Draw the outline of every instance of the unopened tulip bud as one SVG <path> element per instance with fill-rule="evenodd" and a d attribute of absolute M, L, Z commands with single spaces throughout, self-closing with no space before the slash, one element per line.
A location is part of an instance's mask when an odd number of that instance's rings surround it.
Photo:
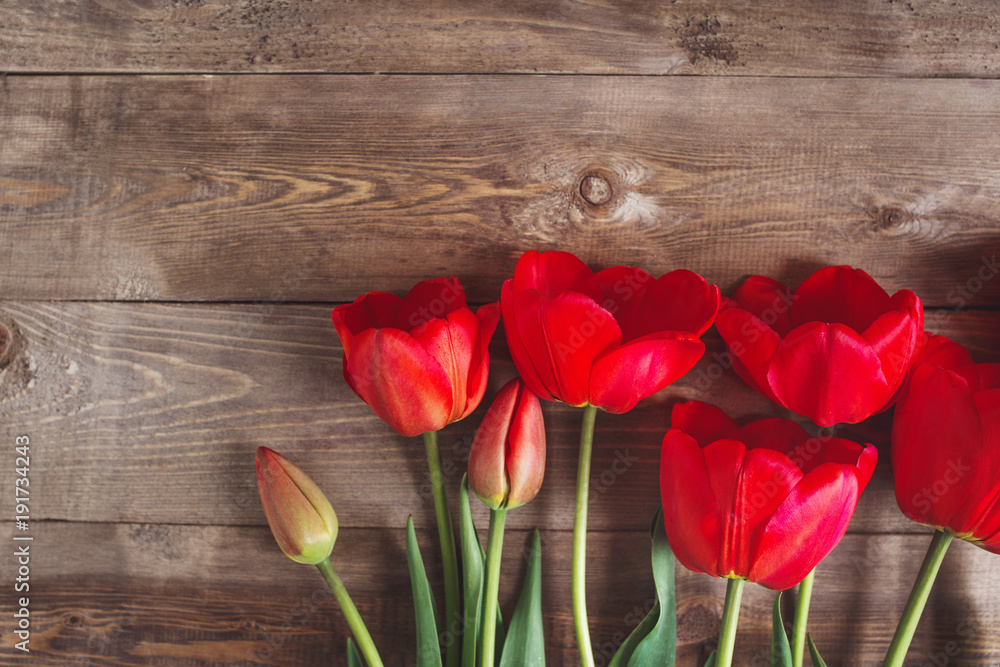
<path fill-rule="evenodd" d="M 546 448 L 543 417 L 538 397 L 528 389 L 520 378 L 515 378 L 502 388 L 491 405 L 474 439 L 469 458 L 469 485 L 480 499 L 492 509 L 509 509 L 525 504 L 537 495 L 543 480 Z"/>
<path fill-rule="evenodd" d="M 333 548 L 338 531 L 337 517 L 327 498 L 311 479 L 288 459 L 271 449 L 262 446 L 257 448 L 256 461 L 258 489 L 265 515 L 278 545 L 287 556 L 300 563 L 317 564 L 327 560 Z"/>

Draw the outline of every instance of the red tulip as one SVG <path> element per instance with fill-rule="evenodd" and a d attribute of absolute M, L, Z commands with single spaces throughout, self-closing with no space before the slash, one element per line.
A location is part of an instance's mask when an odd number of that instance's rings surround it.
<path fill-rule="evenodd" d="M 946 338 L 936 336 L 931 338 L 914 369 L 895 412 L 892 433 L 892 459 L 897 503 L 905 515 L 914 521 L 943 530 L 994 553 L 1000 553 L 1000 364 L 974 364 L 966 348 Z"/>
<path fill-rule="evenodd" d="M 765 396 L 825 427 L 843 422 L 856 423 L 891 405 L 918 349 L 923 327 L 923 313 L 920 299 L 910 290 L 902 290 L 890 297 L 865 271 L 844 266 L 823 268 L 806 279 L 794 293 L 782 284 L 762 276 L 749 277 L 721 307 L 715 324 L 734 357 L 734 368 L 749 385 Z"/>
<path fill-rule="evenodd" d="M 546 453 L 546 444 L 543 418 L 539 400 L 525 385 L 521 378 L 514 378 L 502 388 L 487 412 L 472 444 L 468 465 L 470 486 L 480 499 L 492 509 L 510 509 L 527 503 L 537 495 L 543 481 Z"/>
<path fill-rule="evenodd" d="M 811 438 L 802 427 L 786 419 L 764 419 L 739 428 L 719 407 L 695 401 L 673 406 L 672 425 L 663 442 L 660 479 L 666 534 L 677 559 L 689 569 L 719 577 L 748 579 L 779 591 L 797 585 L 836 545 L 844 535 L 860 495 L 874 472 L 877 455 L 875 448 L 832 437 Z"/>
<path fill-rule="evenodd" d="M 467 307 L 464 289 L 455 277 L 420 282 L 403 298 L 382 292 L 364 294 L 352 303 L 339 306 L 333 311 L 333 321 L 344 348 L 343 366 L 346 382 L 380 417 L 402 435 L 411 436 L 439 430 L 449 423 L 463 419 L 477 407 L 485 391 L 488 373 L 488 345 L 498 323 L 499 309 L 496 303 L 481 306 L 475 314 Z"/>
<path fill-rule="evenodd" d="M 262 446 L 257 448 L 256 461 L 258 489 L 267 521 L 279 546 L 286 555 L 300 563 L 317 564 L 327 559 L 332 551 L 338 532 L 338 523 L 336 515 L 327 498 L 311 479 L 288 459 L 273 450 Z"/>
<path fill-rule="evenodd" d="M 516 367 L 529 388 L 542 399 L 559 400 L 575 406 L 594 405 L 614 414 L 631 410 L 638 401 L 657 392 L 689 371 L 705 351 L 699 337 L 712 323 L 719 304 L 719 289 L 691 271 L 675 270 L 655 280 L 641 269 L 618 266 L 595 273 L 571 253 L 528 251 L 517 262 L 514 278 L 506 280 L 500 300 L 507 340 Z"/>

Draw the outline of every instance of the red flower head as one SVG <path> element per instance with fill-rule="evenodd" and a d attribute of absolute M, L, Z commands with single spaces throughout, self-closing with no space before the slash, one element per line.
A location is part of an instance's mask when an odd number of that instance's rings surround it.
<path fill-rule="evenodd" d="M 673 406 L 672 427 L 663 440 L 660 479 L 666 534 L 677 559 L 689 569 L 719 577 L 747 579 L 781 591 L 797 584 L 840 542 L 854 513 L 858 498 L 873 474 L 877 456 L 875 448 L 832 437 L 811 438 L 802 427 L 786 419 L 764 419 L 739 428 L 720 408 L 694 400 Z"/>
<path fill-rule="evenodd" d="M 891 405 L 917 351 L 923 328 L 923 310 L 919 298 L 910 290 L 901 290 L 891 297 L 863 270 L 843 266 L 823 268 L 806 279 L 794 293 L 782 284 L 760 275 L 747 279 L 722 306 L 715 324 L 734 357 L 734 368 L 743 379 L 761 394 L 825 427 L 843 422 L 856 423 Z"/>
<path fill-rule="evenodd" d="M 594 273 L 572 253 L 528 251 L 518 261 L 513 279 L 508 279 L 502 287 L 501 302 L 506 338 L 516 367 L 529 388 L 542 399 L 559 400 L 575 406 L 594 405 L 614 414 L 630 411 L 638 401 L 657 392 L 686 373 L 705 352 L 699 337 L 712 323 L 719 304 L 719 290 L 695 273 L 677 269 L 655 280 L 641 269 L 618 266 Z"/>
<path fill-rule="evenodd" d="M 499 311 L 497 302 L 483 306 L 474 314 L 467 306 L 464 290 L 457 278 L 449 277 L 425 281 L 415 285 L 404 298 L 382 292 L 372 292 L 361 296 L 352 303 L 339 306 L 333 311 L 333 321 L 344 348 L 343 366 L 346 382 L 382 419 L 402 435 L 412 436 L 439 429 L 470 414 L 478 405 L 484 395 L 488 373 L 488 345 L 498 323 Z"/>
<path fill-rule="evenodd" d="M 510 509 L 525 504 L 537 495 L 543 480 L 546 452 L 546 445 L 543 416 L 538 398 L 526 387 L 519 377 L 509 382 L 500 390 L 486 414 L 472 444 L 468 465 L 470 486 L 480 499 L 493 509 Z"/>
<path fill-rule="evenodd" d="M 994 553 L 1000 553 L 1000 364 L 975 364 L 965 347 L 943 337 L 935 336 L 930 339 L 914 367 L 895 412 L 892 433 L 892 462 L 897 503 L 905 515 L 916 522 L 941 529 Z"/>

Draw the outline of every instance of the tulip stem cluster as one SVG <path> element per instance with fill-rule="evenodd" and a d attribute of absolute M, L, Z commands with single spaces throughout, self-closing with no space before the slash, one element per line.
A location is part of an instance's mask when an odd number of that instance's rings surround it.
<path fill-rule="evenodd" d="M 950 533 L 940 530 L 935 533 L 924 559 L 886 656 L 884 667 L 902 667 L 917 625 L 946 552 L 953 538 Z"/>
<path fill-rule="evenodd" d="M 574 620 L 580 659 L 582 667 L 594 667 L 594 662 L 590 639 L 586 603 L 586 550 L 587 508 L 592 447 L 597 408 L 589 405 L 584 408 L 581 429 L 579 457 L 576 485 L 572 561 L 572 601 Z"/>
<path fill-rule="evenodd" d="M 332 567 L 328 559 L 316 564 L 332 592 L 344 615 L 363 656 L 369 667 L 382 667 L 383 663 L 368 630 L 351 598 L 339 577 Z"/>
<path fill-rule="evenodd" d="M 442 556 L 442 564 L 444 575 L 445 601 L 445 619 L 461 618 L 460 586 L 457 564 L 457 554 L 453 529 L 437 440 L 437 434 L 434 430 L 423 434 L 432 488 Z M 446 660 L 447 667 L 457 667 L 461 660 L 461 642 L 452 642 L 447 649 Z"/>
<path fill-rule="evenodd" d="M 805 577 L 799 585 L 794 620 L 792 653 L 793 667 L 803 667 L 807 629 L 807 622 L 812 592 L 815 569 Z"/>
<path fill-rule="evenodd" d="M 482 628 L 482 667 L 493 667 L 495 652 L 496 626 L 500 572 L 500 567 L 506 515 L 506 509 L 491 509 L 490 514 L 490 519 L 487 542 L 486 559 L 486 576 Z"/>
<path fill-rule="evenodd" d="M 728 583 L 716 657 L 715 667 L 730 667 L 734 652 L 737 625 L 745 580 L 740 578 L 729 578 Z"/>

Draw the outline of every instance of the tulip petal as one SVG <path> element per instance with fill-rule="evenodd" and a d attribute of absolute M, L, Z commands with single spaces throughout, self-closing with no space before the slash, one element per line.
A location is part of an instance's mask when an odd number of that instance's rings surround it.
<path fill-rule="evenodd" d="M 603 297 L 601 286 L 590 269 L 584 262 L 571 253 L 560 251 L 541 252 L 530 250 L 522 255 L 516 264 L 513 285 L 515 295 L 526 290 L 538 290 L 545 299 L 551 299 L 567 291 L 581 293 L 600 303 Z"/>
<path fill-rule="evenodd" d="M 448 375 L 436 359 L 429 354 L 423 345 L 407 333 L 394 329 L 366 330 L 354 339 L 352 356 L 348 357 L 345 372 L 350 374 L 352 389 L 385 421 L 403 436 L 414 436 L 433 430 L 438 430 L 449 423 L 452 411 L 453 393 Z"/>
<path fill-rule="evenodd" d="M 496 395 L 476 433 L 469 453 L 468 468 L 468 481 L 477 496 L 492 509 L 500 508 L 509 495 L 510 487 L 507 471 L 508 453 L 506 444 L 509 440 L 511 419 L 518 401 L 518 383 L 516 379 L 505 384 Z"/>
<path fill-rule="evenodd" d="M 919 358 L 914 361 L 914 366 L 923 363 L 933 363 L 950 370 L 956 370 L 961 367 L 972 366 L 974 362 L 970 353 L 964 346 L 944 336 L 938 335 L 933 335 L 926 340 L 920 350 Z"/>
<path fill-rule="evenodd" d="M 768 382 L 768 370 L 773 356 L 782 341 L 777 332 L 749 311 L 736 307 L 723 307 L 718 313 L 715 323 L 720 334 L 727 345 L 734 369 L 740 377 L 759 393 L 773 401 L 778 401 Z"/>
<path fill-rule="evenodd" d="M 678 430 L 673 428 L 667 432 L 662 445 L 660 474 L 662 503 L 667 537 L 677 559 L 690 570 L 716 576 L 727 574 L 718 572 L 719 550 L 722 536 L 720 532 L 719 512 L 711 486 L 705 456 L 702 449 L 694 439 Z"/>
<path fill-rule="evenodd" d="M 796 291 L 790 314 L 792 327 L 796 327 L 810 322 L 839 323 L 859 332 L 865 330 L 882 314 L 893 309 L 892 301 L 886 291 L 865 271 L 847 266 L 830 266 L 817 271 L 807 278 Z"/>
<path fill-rule="evenodd" d="M 711 285 L 701 276 L 689 270 L 679 269 L 665 274 L 651 284 L 642 296 L 635 338 L 659 331 L 678 331 L 700 336 L 712 325 L 719 307 L 720 299 L 719 287 Z"/>
<path fill-rule="evenodd" d="M 749 577 L 757 543 L 773 512 L 783 502 L 790 490 L 802 477 L 801 471 L 781 452 L 766 448 L 746 450 L 741 442 L 722 440 L 705 447 L 705 456 L 716 501 L 721 512 L 720 523 L 723 539 L 718 568 L 721 573 L 733 573 L 742 577 Z M 743 452 L 741 457 L 735 445 Z"/>
<path fill-rule="evenodd" d="M 765 323 L 781 336 L 786 335 L 792 328 L 789 317 L 790 305 L 795 297 L 792 290 L 776 280 L 763 276 L 751 276 L 740 285 L 733 294 L 732 301 Z"/>
<path fill-rule="evenodd" d="M 862 337 L 870 345 L 880 361 L 882 373 L 886 379 L 891 395 L 899 388 L 909 369 L 913 360 L 920 332 L 910 314 L 897 311 L 890 311 L 880 316 L 863 332 Z"/>
<path fill-rule="evenodd" d="M 518 383 L 520 390 L 507 438 L 510 449 L 507 459 L 507 470 L 510 490 L 506 507 L 510 509 L 521 505 L 533 499 L 539 491 L 543 481 L 546 456 L 546 444 L 543 415 L 538 398 L 522 384 Z"/>
<path fill-rule="evenodd" d="M 484 396 L 487 385 L 489 370 L 489 355 L 488 348 L 500 319 L 500 305 L 498 301 L 481 306 L 476 312 L 478 327 L 477 345 L 473 349 L 466 389 L 467 393 L 463 410 L 457 419 L 462 419 L 472 413 L 479 404 Z"/>
<path fill-rule="evenodd" d="M 402 303 L 402 299 L 395 295 L 384 292 L 370 292 L 359 297 L 353 303 L 337 306 L 332 313 L 333 322 L 346 354 L 350 355 L 353 337 L 365 330 L 392 326 L 395 321 L 397 313 Z"/>
<path fill-rule="evenodd" d="M 507 279 L 502 286 L 500 305 L 506 341 L 513 360 L 519 374 L 531 390 L 538 396 L 546 400 L 558 400 L 542 380 L 542 376 L 535 366 L 535 361 L 521 337 L 517 320 L 513 291 L 513 279 Z M 547 363 L 546 359 L 541 360 Z"/>
<path fill-rule="evenodd" d="M 602 306 L 614 315 L 622 331 L 623 341 L 630 341 L 643 335 L 638 332 L 640 319 L 640 307 L 643 302 L 643 296 L 654 281 L 649 274 L 638 268 L 623 266 L 616 266 L 598 272 L 595 276 L 601 286 L 603 294 Z"/>
<path fill-rule="evenodd" d="M 624 345 L 600 357 L 594 365 L 590 379 L 589 402 L 611 413 L 619 414 L 629 411 L 641 400 L 659 391 L 686 373 L 694 366 L 704 353 L 704 344 L 696 338 L 683 334 L 666 333 L 659 337 L 655 335 Z"/>
<path fill-rule="evenodd" d="M 763 448 L 770 449 L 780 452 L 793 459 L 793 454 L 800 453 L 810 437 L 807 431 L 800 425 L 790 420 L 781 418 L 766 418 L 751 423 L 741 428 L 737 437 L 742 442 L 750 449 Z"/>
<path fill-rule="evenodd" d="M 795 329 L 783 339 L 775 353 L 768 374 L 768 381 L 779 402 L 786 407 L 808 417 L 821 426 L 828 427 L 841 422 L 856 423 L 870 416 L 888 400 L 889 388 L 881 370 L 881 364 L 870 345 L 854 331 L 842 324 L 830 324 L 811 322 Z"/>
<path fill-rule="evenodd" d="M 979 463 L 974 468 L 965 465 L 968 470 L 952 465 L 953 477 L 963 473 L 974 478 L 965 503 L 951 520 L 948 526 L 958 533 L 968 533 L 978 538 L 990 536 L 1000 531 L 1000 475 L 995 474 L 1000 470 L 1000 388 L 976 393 L 973 398 L 977 409 L 982 431 L 982 440 Z"/>
<path fill-rule="evenodd" d="M 975 368 L 977 381 L 977 391 L 986 391 L 996 389 L 1000 389 L 1000 364 L 992 363 L 994 364 L 975 364 Z"/>
<path fill-rule="evenodd" d="M 734 421 L 720 408 L 712 404 L 700 401 L 688 401 L 673 405 L 671 416 L 671 428 L 678 429 L 696 440 L 700 447 L 704 447 L 717 440 L 726 439 L 740 440 L 740 429 Z"/>
<path fill-rule="evenodd" d="M 980 465 L 983 434 L 976 405 L 967 381 L 956 373 L 932 364 L 923 364 L 914 370 L 905 401 L 896 405 L 892 433 L 892 462 L 897 503 L 904 514 L 916 522 L 936 527 L 945 527 L 966 501 Z"/>
<path fill-rule="evenodd" d="M 533 367 L 547 391 L 569 405 L 581 406 L 589 403 L 590 377 L 594 362 L 603 353 L 621 343 L 621 332 L 612 315 L 587 296 L 574 292 L 565 292 L 549 300 L 544 300 L 539 292 L 529 290 L 519 294 L 514 305 L 515 321 L 521 341 L 529 352 Z"/>
<path fill-rule="evenodd" d="M 410 289 L 399 308 L 394 326 L 408 332 L 434 318 L 444 318 L 453 311 L 467 307 L 464 289 L 458 279 L 452 276 L 422 281 Z"/>
<path fill-rule="evenodd" d="M 452 408 L 448 424 L 462 417 L 467 401 L 467 390 L 466 385 L 470 371 L 470 365 L 474 352 L 478 350 L 478 319 L 469 309 L 461 309 L 448 314 L 446 319 L 432 319 L 416 327 L 411 334 L 438 363 L 447 375 L 452 394 Z"/>
<path fill-rule="evenodd" d="M 847 466 L 825 464 L 818 467 L 800 480 L 773 514 L 753 549 L 756 555 L 750 574 L 750 579 L 773 590 L 785 590 L 800 582 L 841 540 L 853 515 L 860 492 L 856 476 Z"/>

